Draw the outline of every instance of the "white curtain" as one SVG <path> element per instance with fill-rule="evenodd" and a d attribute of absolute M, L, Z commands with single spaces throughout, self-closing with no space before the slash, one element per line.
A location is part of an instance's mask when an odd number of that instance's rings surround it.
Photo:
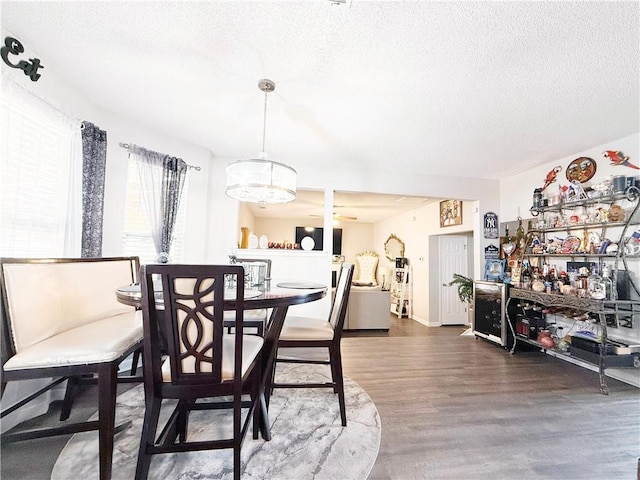
<path fill-rule="evenodd" d="M 19 257 L 51 257 L 80 256 L 82 220 L 82 160 L 81 121 L 54 106 L 48 101 L 33 94 L 14 81 L 7 72 L 3 71 L 2 80 L 2 95 L 0 101 L 0 129 L 2 133 L 2 147 L 0 159 L 0 225 L 3 233 L 0 242 L 0 255 Z"/>

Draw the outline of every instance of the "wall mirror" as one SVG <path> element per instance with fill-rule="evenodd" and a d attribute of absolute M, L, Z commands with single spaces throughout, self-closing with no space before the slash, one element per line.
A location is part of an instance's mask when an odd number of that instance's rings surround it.
<path fill-rule="evenodd" d="M 397 237 L 392 233 L 385 242 L 384 246 L 385 248 L 385 254 L 387 259 L 393 262 L 396 258 L 400 257 L 404 257 L 405 248 L 405 244 Z"/>

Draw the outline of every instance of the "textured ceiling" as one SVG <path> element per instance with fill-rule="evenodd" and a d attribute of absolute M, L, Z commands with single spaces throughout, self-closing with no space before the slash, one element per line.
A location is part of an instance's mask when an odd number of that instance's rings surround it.
<path fill-rule="evenodd" d="M 487 178 L 499 178 L 639 131 L 639 2 L 373 2 L 354 0 L 338 6 L 326 0 L 308 0 L 291 2 L 218 1 L 214 2 L 1 2 L 3 31 L 16 36 L 42 59 L 44 82 L 48 71 L 56 73 L 100 106 L 141 123 L 209 148 L 215 156 L 227 159 L 255 158 L 261 149 L 264 94 L 257 89 L 257 81 L 266 76 L 278 84 L 268 101 L 266 149 L 270 157 L 299 168 L 307 164 L 370 166 L 400 171 Z"/>

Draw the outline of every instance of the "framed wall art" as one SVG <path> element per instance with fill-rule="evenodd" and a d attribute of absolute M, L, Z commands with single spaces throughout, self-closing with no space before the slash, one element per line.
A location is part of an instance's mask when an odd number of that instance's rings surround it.
<path fill-rule="evenodd" d="M 456 200 L 445 200 L 440 202 L 440 227 L 443 227 L 457 225 L 462 225 L 462 201 Z"/>

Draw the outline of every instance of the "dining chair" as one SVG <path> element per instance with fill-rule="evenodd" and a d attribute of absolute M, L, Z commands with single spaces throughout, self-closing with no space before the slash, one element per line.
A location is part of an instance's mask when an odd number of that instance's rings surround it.
<path fill-rule="evenodd" d="M 287 316 L 278 341 L 278 349 L 283 348 L 328 348 L 329 360 L 322 360 L 307 358 L 286 358 L 276 356 L 276 363 L 322 364 L 330 366 L 332 382 L 319 383 L 304 382 L 296 383 L 280 383 L 272 381 L 271 388 L 332 388 L 338 395 L 342 426 L 347 426 L 344 386 L 341 353 L 341 340 L 354 269 L 354 264 L 342 263 L 328 319 L 293 316 Z"/>
<path fill-rule="evenodd" d="M 145 410 L 135 478 L 146 479 L 149 474 L 152 455 L 165 453 L 232 448 L 234 479 L 239 479 L 241 471 L 241 446 L 252 419 L 254 424 L 253 434 L 256 439 L 260 412 L 258 407 L 263 396 L 260 389 L 261 375 L 261 354 L 264 338 L 254 335 L 244 335 L 243 313 L 244 297 L 243 267 L 234 265 L 146 265 L 141 268 L 142 311 L 144 332 L 143 357 L 145 400 Z M 210 410 L 222 408 L 231 409 L 233 430 L 231 438 L 200 439 L 196 441 L 188 437 L 189 414 L 195 410 Z M 228 300 L 233 300 L 234 335 L 224 333 L 225 277 L 235 279 L 236 286 Z M 177 400 L 175 407 L 158 435 L 159 416 L 162 404 L 165 399 Z M 164 315 L 158 315 L 153 286 L 153 277 L 159 278 L 162 285 Z M 166 358 L 158 345 L 161 332 L 160 322 L 164 322 L 167 349 Z M 249 394 L 250 402 L 243 401 L 242 394 Z"/>
<path fill-rule="evenodd" d="M 131 307 L 118 303 L 115 296 L 115 288 L 134 281 L 139 263 L 138 257 L 113 257 L 109 258 L 86 258 L 34 259 L 0 258 L 0 276 L 2 331 L 2 394 L 8 382 L 32 379 L 51 379 L 48 385 L 3 410 L 0 418 L 13 413 L 64 380 L 90 377 L 98 386 L 98 421 L 67 422 L 51 427 L 31 430 L 20 428 L 2 434 L 3 443 L 98 430 L 100 479 L 105 480 L 111 477 L 114 434 L 131 425 L 131 421 L 115 427 L 116 396 L 119 364 L 140 346 L 143 335 L 141 314 Z M 71 408 L 68 390 L 62 410 Z"/>
<path fill-rule="evenodd" d="M 260 336 L 264 337 L 264 330 L 268 316 L 268 312 L 267 309 L 253 309 L 251 310 L 246 310 L 244 317 L 244 326 L 247 327 L 256 328 L 256 333 Z M 271 259 L 236 258 L 234 263 L 239 264 L 261 263 L 266 265 L 266 272 L 265 281 L 269 281 L 271 278 L 271 267 L 272 263 Z M 231 312 L 226 312 L 224 324 L 230 334 L 234 325 L 234 322 L 232 317 L 233 313 Z"/>

